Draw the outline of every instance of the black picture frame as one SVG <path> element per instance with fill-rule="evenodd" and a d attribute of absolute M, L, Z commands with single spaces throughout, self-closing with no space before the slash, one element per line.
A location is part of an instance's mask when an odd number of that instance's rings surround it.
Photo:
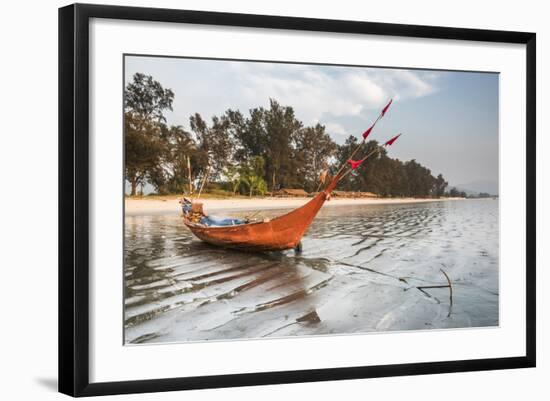
<path fill-rule="evenodd" d="M 59 391 L 72 396 L 87 396 L 227 387 L 395 376 L 534 367 L 536 363 L 536 311 L 535 298 L 536 262 L 535 258 L 536 230 L 535 168 L 536 124 L 536 33 L 454 28 L 260 15 L 80 4 L 59 8 L 59 294 Z M 524 356 L 516 357 L 388 365 L 222 375 L 95 383 L 89 382 L 89 193 L 89 100 L 88 74 L 89 50 L 89 22 L 91 18 L 150 21 L 211 25 L 393 36 L 524 44 L 526 48 L 526 201 L 526 352 Z"/>

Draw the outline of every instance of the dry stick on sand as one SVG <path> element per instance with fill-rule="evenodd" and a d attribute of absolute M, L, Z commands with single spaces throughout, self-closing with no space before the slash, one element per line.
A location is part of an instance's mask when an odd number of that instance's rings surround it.
<path fill-rule="evenodd" d="M 427 292 L 423 289 L 450 288 L 450 304 L 449 311 L 447 317 L 450 317 L 452 311 L 453 301 L 453 293 L 451 280 L 444 270 L 440 268 L 440 270 L 444 275 L 447 279 L 448 285 L 442 285 L 420 286 L 412 286 L 405 289 L 405 291 L 411 288 L 415 288 L 422 292 L 428 297 L 433 297 Z M 363 266 L 351 264 L 341 261 L 337 262 L 347 266 L 354 267 L 372 272 L 378 274 L 396 279 L 407 284 L 408 283 L 405 277 L 398 277 L 369 268 Z"/>
<path fill-rule="evenodd" d="M 450 305 L 448 317 L 450 317 L 453 305 L 453 291 L 451 282 L 449 277 L 443 269 L 440 269 L 441 271 L 445 276 L 447 280 L 450 292 Z"/>
<path fill-rule="evenodd" d="M 439 269 L 444 275 L 448 283 L 448 285 L 444 285 L 422 286 L 417 286 L 416 288 L 424 293 L 428 295 L 424 290 L 425 289 L 445 288 L 449 288 L 450 294 L 450 301 L 449 312 L 447 316 L 448 317 L 450 317 L 452 311 L 453 303 L 453 294 L 452 285 L 449 277 L 443 269 Z"/>

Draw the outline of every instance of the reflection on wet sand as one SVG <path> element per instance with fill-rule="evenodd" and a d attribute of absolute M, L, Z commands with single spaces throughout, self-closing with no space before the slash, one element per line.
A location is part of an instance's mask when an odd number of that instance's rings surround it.
<path fill-rule="evenodd" d="M 179 216 L 135 216 L 125 218 L 125 338 L 127 343 L 194 341 L 399 330 L 498 325 L 498 202 L 487 200 L 400 205 L 323 208 L 303 240 L 304 253 L 297 255 L 293 251 L 257 254 L 221 249 L 199 242 L 183 225 Z M 453 281 L 454 299 L 452 313 L 449 317 L 448 289 L 417 290 L 416 286 L 446 284 L 440 268 L 445 269 Z M 276 215 L 278 211 L 269 211 L 264 215 Z"/>

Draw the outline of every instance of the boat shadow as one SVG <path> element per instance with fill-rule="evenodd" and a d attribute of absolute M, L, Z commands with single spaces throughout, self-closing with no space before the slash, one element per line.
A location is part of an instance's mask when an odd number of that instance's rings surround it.
<path fill-rule="evenodd" d="M 228 248 L 224 248 L 201 241 L 192 241 L 188 246 L 188 250 L 192 251 L 195 255 L 207 252 L 211 255 L 218 255 L 222 257 L 233 258 L 241 258 L 245 257 L 252 258 L 257 260 L 271 263 L 276 262 L 282 265 L 295 266 L 298 264 L 326 273 L 329 269 L 332 260 L 324 257 L 312 257 L 304 255 L 302 252 L 297 252 L 293 250 L 282 251 L 256 252 L 247 251 Z"/>

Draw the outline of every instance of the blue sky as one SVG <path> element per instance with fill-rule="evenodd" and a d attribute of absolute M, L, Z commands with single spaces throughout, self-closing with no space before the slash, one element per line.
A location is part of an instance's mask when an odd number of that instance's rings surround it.
<path fill-rule="evenodd" d="M 134 73 L 139 72 L 152 76 L 164 86 L 175 91 L 173 111 L 166 114 L 168 123 L 189 128 L 189 116 L 197 111 L 205 118 L 223 114 L 227 108 L 240 109 L 245 115 L 249 109 L 260 106 L 268 107 L 270 97 L 294 108 L 297 116 L 306 126 L 320 122 L 336 142 L 341 144 L 349 134 L 359 136 L 373 121 L 390 98 L 395 99 L 385 117 L 380 121 L 371 135 L 372 139 L 383 141 L 398 133 L 404 134 L 389 150 L 390 156 L 405 160 L 415 159 L 432 170 L 433 175 L 441 173 L 453 186 L 481 181 L 498 183 L 498 73 L 484 73 L 309 65 L 175 58 L 127 56 L 125 62 L 125 81 L 130 81 Z"/>

